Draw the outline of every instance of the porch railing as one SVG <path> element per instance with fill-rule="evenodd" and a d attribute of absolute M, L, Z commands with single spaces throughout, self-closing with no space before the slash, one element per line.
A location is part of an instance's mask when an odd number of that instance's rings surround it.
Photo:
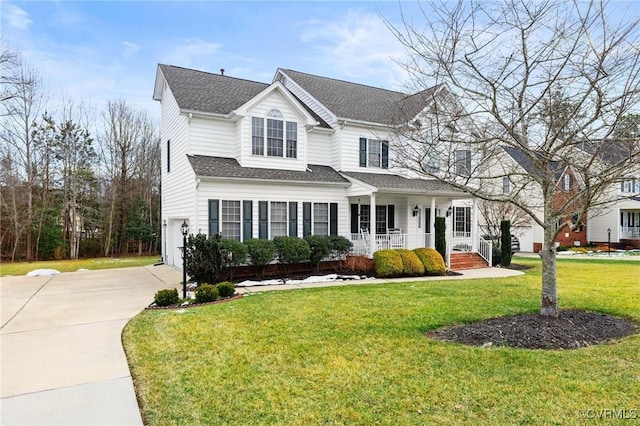
<path fill-rule="evenodd" d="M 620 237 L 618 238 L 627 239 L 640 238 L 640 227 L 638 227 L 620 226 Z"/>
<path fill-rule="evenodd" d="M 478 237 L 479 242 L 478 245 L 478 254 L 484 259 L 485 259 L 490 267 L 492 266 L 492 256 L 493 252 L 492 247 L 492 242 L 484 239 L 485 238 Z"/>
<path fill-rule="evenodd" d="M 402 248 L 411 249 L 422 247 L 429 247 L 431 243 L 432 234 L 377 234 L 372 237 L 375 239 L 375 250 Z M 371 235 L 362 233 L 360 234 L 350 234 L 349 237 L 353 244 L 352 253 L 362 255 L 370 255 L 370 241 Z"/>

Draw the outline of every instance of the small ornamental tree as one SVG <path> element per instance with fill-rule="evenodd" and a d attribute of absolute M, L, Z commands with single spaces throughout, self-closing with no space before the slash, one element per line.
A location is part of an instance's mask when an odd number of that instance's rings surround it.
<path fill-rule="evenodd" d="M 501 231 L 501 242 L 500 246 L 501 250 L 501 265 L 506 268 L 510 266 L 511 261 L 512 257 L 511 244 L 511 234 L 510 229 L 511 225 L 509 220 L 501 221 L 500 227 Z"/>
<path fill-rule="evenodd" d="M 446 230 L 445 217 L 435 217 L 435 249 L 439 252 L 443 259 L 446 259 L 446 236 L 445 232 Z"/>

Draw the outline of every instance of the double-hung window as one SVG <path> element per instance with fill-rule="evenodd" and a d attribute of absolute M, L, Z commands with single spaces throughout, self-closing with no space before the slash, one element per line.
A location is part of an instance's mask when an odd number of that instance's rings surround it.
<path fill-rule="evenodd" d="M 272 156 L 283 157 L 283 121 L 279 120 L 271 119 L 267 119 L 267 156 Z"/>
<path fill-rule="evenodd" d="M 264 155 L 264 119 L 257 117 L 252 117 L 252 155 Z"/>
<path fill-rule="evenodd" d="M 360 138 L 359 147 L 359 167 L 380 168 L 387 169 L 389 166 L 389 149 L 387 141 L 372 139 Z"/>
<path fill-rule="evenodd" d="M 329 203 L 313 203 L 313 235 L 329 235 Z"/>
<path fill-rule="evenodd" d="M 455 150 L 455 171 L 457 175 L 462 176 L 469 176 L 471 172 L 471 150 Z"/>
<path fill-rule="evenodd" d="M 283 236 L 287 236 L 287 202 L 271 202 L 271 237 Z"/>
<path fill-rule="evenodd" d="M 297 158 L 297 123 L 293 122 L 286 122 L 286 158 Z"/>
<path fill-rule="evenodd" d="M 276 109 L 272 109 L 267 113 L 266 124 L 265 128 L 265 119 L 261 117 L 252 117 L 252 155 L 265 155 L 275 157 L 297 158 L 297 123 L 293 122 L 285 121 L 282 113 Z M 265 148 L 265 139 L 266 141 L 266 151 Z"/>
<path fill-rule="evenodd" d="M 511 192 L 510 183 L 509 177 L 505 176 L 503 177 L 502 186 L 502 190 L 503 194 L 508 194 Z"/>
<path fill-rule="evenodd" d="M 234 239 L 240 242 L 241 238 L 241 214 L 240 201 L 228 200 L 222 200 L 221 205 L 221 231 L 224 238 Z"/>

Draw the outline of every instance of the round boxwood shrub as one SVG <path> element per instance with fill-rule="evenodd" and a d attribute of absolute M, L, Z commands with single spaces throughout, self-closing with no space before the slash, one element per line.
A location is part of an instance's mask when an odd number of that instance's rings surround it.
<path fill-rule="evenodd" d="M 446 266 L 444 261 L 442 257 L 439 252 L 434 249 L 430 248 L 417 248 L 413 250 L 414 252 L 424 265 L 425 271 L 425 275 L 446 275 Z"/>
<path fill-rule="evenodd" d="M 226 267 L 233 266 L 237 266 L 241 265 L 245 263 L 247 258 L 247 247 L 241 242 L 234 239 L 222 239 L 220 243 L 221 243 L 221 249 L 224 263 Z"/>
<path fill-rule="evenodd" d="M 250 239 L 244 242 L 247 248 L 247 252 L 249 256 L 250 262 L 253 266 L 261 266 L 269 264 L 275 258 L 275 246 L 271 240 L 259 239 Z"/>
<path fill-rule="evenodd" d="M 404 275 L 413 276 L 422 276 L 425 272 L 425 268 L 422 262 L 414 252 L 410 250 L 406 249 L 396 249 L 402 260 L 403 264 L 403 271 Z"/>
<path fill-rule="evenodd" d="M 352 251 L 353 243 L 349 239 L 343 236 L 333 235 L 328 237 L 331 243 L 331 254 L 334 260 L 337 259 L 343 259 Z"/>
<path fill-rule="evenodd" d="M 157 292 L 154 297 L 154 301 L 157 306 L 166 306 L 178 304 L 180 300 L 177 289 L 164 289 Z"/>
<path fill-rule="evenodd" d="M 216 286 L 218 290 L 220 297 L 230 297 L 234 295 L 235 291 L 235 286 L 232 282 L 226 281 L 217 284 Z"/>
<path fill-rule="evenodd" d="M 273 239 L 277 256 L 279 263 L 286 264 L 305 262 L 309 260 L 310 252 L 309 246 L 305 240 L 297 237 L 278 236 Z"/>
<path fill-rule="evenodd" d="M 381 250 L 374 252 L 373 256 L 376 272 L 376 276 L 381 277 L 397 277 L 402 276 L 403 270 L 403 264 L 402 259 L 396 250 Z"/>
<path fill-rule="evenodd" d="M 210 284 L 201 284 L 196 288 L 195 293 L 195 299 L 196 303 L 202 303 L 213 302 L 219 298 L 219 293 L 218 289 L 214 286 Z"/>

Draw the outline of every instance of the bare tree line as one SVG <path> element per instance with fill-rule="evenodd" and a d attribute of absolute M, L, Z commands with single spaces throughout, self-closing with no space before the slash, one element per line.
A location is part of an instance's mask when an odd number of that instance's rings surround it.
<path fill-rule="evenodd" d="M 2 260 L 37 260 L 55 258 L 75 258 L 86 256 L 157 253 L 159 244 L 160 186 L 159 146 L 157 126 L 147 114 L 132 107 L 123 100 L 109 100 L 104 111 L 96 117 L 87 104 L 64 100 L 60 111 L 55 112 L 37 71 L 29 67 L 19 53 L 5 45 L 0 45 L 0 197 L 0 247 Z"/>

